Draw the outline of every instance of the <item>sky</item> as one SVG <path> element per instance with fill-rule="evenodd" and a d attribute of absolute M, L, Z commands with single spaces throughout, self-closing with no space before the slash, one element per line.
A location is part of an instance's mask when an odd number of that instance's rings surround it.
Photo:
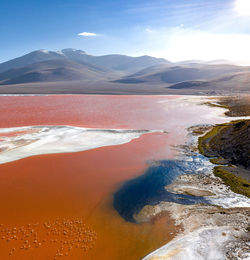
<path fill-rule="evenodd" d="M 250 64 L 250 0 L 90 0 L 0 0 L 0 63 L 38 49 L 57 50 L 65 48 L 74 48 L 83 50 L 92 55 L 118 54 L 124 54 L 133 56 L 148 55 L 165 58 L 171 61 L 190 60 L 209 60 L 222 59 L 242 61 Z"/>

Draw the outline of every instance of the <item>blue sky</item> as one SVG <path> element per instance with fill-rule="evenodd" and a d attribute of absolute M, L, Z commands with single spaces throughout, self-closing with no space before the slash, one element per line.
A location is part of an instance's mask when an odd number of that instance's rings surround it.
<path fill-rule="evenodd" d="M 250 0 L 128 0 L 8 0 L 0 0 L 0 62 L 16 57 L 37 49 L 57 50 L 70 47 L 80 49 L 95 55 L 118 53 L 137 56 L 146 54 L 169 59 L 174 61 L 188 59 L 227 59 L 250 60 L 250 54 L 245 53 L 250 45 Z"/>

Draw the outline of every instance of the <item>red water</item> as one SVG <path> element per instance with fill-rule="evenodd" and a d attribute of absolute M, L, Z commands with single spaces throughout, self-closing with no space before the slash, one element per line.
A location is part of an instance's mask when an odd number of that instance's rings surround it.
<path fill-rule="evenodd" d="M 1 116 L 0 127 L 8 127 L 32 125 L 68 125 L 89 127 L 98 128 L 129 128 L 133 129 L 140 128 L 152 128 L 157 129 L 166 124 L 166 112 L 158 102 L 164 98 L 157 96 L 107 96 L 85 95 L 68 95 L 66 96 L 4 96 L 0 97 L 1 100 L 0 105 Z M 174 99 L 174 96 L 167 99 Z"/>
<path fill-rule="evenodd" d="M 168 110 L 159 100 L 178 100 L 178 97 L 140 96 L 39 96 L 25 97 L 0 97 L 0 127 L 9 127 L 35 125 L 69 125 L 98 128 L 149 129 L 158 129 L 169 130 L 168 134 L 159 133 L 147 134 L 124 145 L 105 147 L 87 151 L 75 153 L 46 155 L 30 157 L 17 161 L 0 165 L 0 205 L 1 209 L 0 220 L 1 225 L 0 230 L 0 259 L 54 259 L 58 257 L 68 259 L 138 259 L 169 241 L 174 236 L 169 232 L 175 232 L 176 228 L 168 216 L 162 216 L 151 223 L 141 224 L 136 224 L 125 222 L 112 207 L 112 195 L 123 182 L 142 174 L 146 169 L 150 161 L 175 157 L 176 151 L 172 146 L 183 144 L 186 138 L 183 126 L 187 124 L 195 111 L 194 105 L 190 105 L 190 109 L 177 107 L 172 104 Z"/>

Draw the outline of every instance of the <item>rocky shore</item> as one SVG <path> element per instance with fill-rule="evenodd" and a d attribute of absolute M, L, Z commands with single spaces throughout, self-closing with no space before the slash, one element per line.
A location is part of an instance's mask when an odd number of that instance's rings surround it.
<path fill-rule="evenodd" d="M 210 158 L 210 161 L 218 166 L 214 168 L 214 174 L 222 179 L 226 184 L 230 186 L 233 191 L 244 195 L 250 197 L 250 124 L 250 120 L 237 120 L 226 124 L 216 125 L 204 135 L 199 138 L 199 152 Z M 246 97 L 241 99 L 237 98 L 224 98 L 218 101 L 220 105 L 228 107 L 230 109 L 225 113 L 232 116 L 250 116 L 250 103 Z"/>
<path fill-rule="evenodd" d="M 210 126 L 200 126 L 189 129 L 194 137 L 200 136 L 197 142 L 197 146 L 200 153 L 210 158 L 210 162 L 217 165 L 214 170 L 207 174 L 184 174 L 179 176 L 170 184 L 164 188 L 169 192 L 180 194 L 185 194 L 193 196 L 203 196 L 210 204 L 183 205 L 170 202 L 162 202 L 154 206 L 147 205 L 134 217 L 137 222 L 145 222 L 150 220 L 162 212 L 167 211 L 175 221 L 176 225 L 180 225 L 183 229 L 176 238 L 169 243 L 144 258 L 144 260 L 169 259 L 173 260 L 186 259 L 193 260 L 250 259 L 249 226 L 250 205 L 249 198 L 249 179 L 250 171 L 249 167 L 250 135 L 250 120 L 242 120 L 212 127 Z M 228 97 L 219 99 L 212 100 L 210 105 L 223 107 L 228 109 L 225 115 L 232 116 L 250 116 L 250 103 L 248 97 L 240 98 L 233 98 Z M 189 146 L 185 147 L 187 153 L 188 149 L 191 153 L 197 149 L 193 143 Z"/>

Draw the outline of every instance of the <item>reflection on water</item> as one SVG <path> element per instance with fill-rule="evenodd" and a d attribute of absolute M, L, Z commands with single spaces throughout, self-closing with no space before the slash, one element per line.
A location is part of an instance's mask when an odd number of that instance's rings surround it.
<path fill-rule="evenodd" d="M 162 201 L 179 203 L 180 204 L 187 204 L 208 203 L 206 199 L 202 197 L 189 195 L 177 194 L 169 192 L 165 189 L 165 186 L 169 185 L 176 177 L 183 174 L 204 173 L 211 168 L 206 164 L 207 160 L 204 156 L 200 155 L 189 157 L 188 160 L 168 160 L 160 161 L 148 168 L 144 175 L 140 176 L 125 183 L 114 195 L 114 207 L 118 212 L 126 221 L 135 222 L 133 215 L 139 213 L 142 208 L 147 205 L 156 205 Z"/>

